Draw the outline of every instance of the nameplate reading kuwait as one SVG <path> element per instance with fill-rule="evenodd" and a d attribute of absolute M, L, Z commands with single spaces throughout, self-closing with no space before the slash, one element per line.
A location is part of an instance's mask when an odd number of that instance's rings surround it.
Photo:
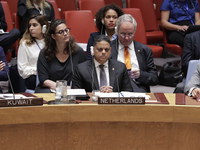
<path fill-rule="evenodd" d="M 18 99 L 1 99 L 0 102 L 0 107 L 8 107 L 23 106 L 30 106 L 43 105 L 43 98 L 30 98 L 26 97 L 28 98 Z"/>
<path fill-rule="evenodd" d="M 117 97 L 99 97 L 98 100 L 98 104 L 127 104 L 125 105 L 130 104 L 145 104 L 145 97 L 119 97 L 121 98 Z"/>

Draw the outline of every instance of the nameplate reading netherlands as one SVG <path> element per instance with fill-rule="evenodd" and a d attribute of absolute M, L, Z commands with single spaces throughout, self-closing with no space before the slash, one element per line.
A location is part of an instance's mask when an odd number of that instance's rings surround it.
<path fill-rule="evenodd" d="M 132 104 L 145 104 L 145 97 L 99 97 L 98 100 L 98 104 L 127 104 L 125 105 Z"/>
<path fill-rule="evenodd" d="M 23 106 L 32 106 L 39 105 L 43 105 L 43 98 L 30 98 L 26 97 L 28 98 L 16 99 L 0 99 L 0 107 L 8 107 Z"/>

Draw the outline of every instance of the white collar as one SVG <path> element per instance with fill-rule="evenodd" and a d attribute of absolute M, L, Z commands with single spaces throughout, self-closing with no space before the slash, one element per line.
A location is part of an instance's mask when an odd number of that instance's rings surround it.
<path fill-rule="evenodd" d="M 128 45 L 129 50 L 134 50 L 134 45 L 133 40 L 130 45 Z M 118 39 L 119 46 L 119 50 L 124 50 L 124 48 L 125 46 L 121 44 L 119 40 Z"/>
<path fill-rule="evenodd" d="M 101 65 L 99 62 L 98 63 L 94 57 L 93 61 L 94 59 L 95 69 L 97 66 L 98 68 L 100 64 Z M 108 67 L 108 59 L 103 65 L 106 67 Z"/>
<path fill-rule="evenodd" d="M 112 41 L 116 39 L 117 39 L 117 35 L 114 33 L 111 38 Z M 108 36 L 106 30 L 105 32 L 105 36 Z"/>

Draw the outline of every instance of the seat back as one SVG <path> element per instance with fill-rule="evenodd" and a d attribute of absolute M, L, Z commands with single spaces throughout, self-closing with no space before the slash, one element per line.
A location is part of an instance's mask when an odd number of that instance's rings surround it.
<path fill-rule="evenodd" d="M 200 63 L 200 60 L 190 60 L 189 63 L 187 73 L 185 85 L 187 85 L 189 80 L 190 80 L 193 74 L 196 70 L 198 63 Z"/>
<path fill-rule="evenodd" d="M 17 10 L 18 0 L 3 0 L 6 1 L 8 3 L 11 13 L 11 14 L 16 13 L 17 13 Z"/>
<path fill-rule="evenodd" d="M 183 49 L 183 48 L 176 44 L 172 44 L 168 43 L 167 37 L 167 33 L 166 29 L 162 28 L 163 34 L 164 43 L 164 47 L 165 51 L 172 53 L 176 55 L 182 55 Z"/>
<path fill-rule="evenodd" d="M 97 11 L 101 8 L 105 6 L 105 4 L 104 0 L 78 0 L 78 5 L 80 10 L 91 10 L 93 15 L 93 17 L 94 17 Z"/>
<path fill-rule="evenodd" d="M 104 0 L 106 5 L 111 4 L 113 3 L 121 8 L 123 8 L 123 5 L 122 0 Z"/>
<path fill-rule="evenodd" d="M 136 8 L 124 8 L 123 10 L 125 14 L 131 14 L 135 19 L 137 23 L 137 27 L 136 32 L 134 36 L 134 40 L 135 40 L 144 44 L 147 44 L 147 42 L 145 28 L 142 16 L 140 9 Z"/>
<path fill-rule="evenodd" d="M 55 0 L 46 0 L 51 3 L 54 9 L 55 17 L 55 19 L 61 19 L 61 18 L 57 4 Z"/>
<path fill-rule="evenodd" d="M 7 31 L 11 31 L 13 28 L 13 23 L 12 16 L 10 10 L 10 8 L 7 2 L 5 1 L 0 1 L 2 5 L 4 11 L 6 23 L 7 23 Z"/>
<path fill-rule="evenodd" d="M 161 14 L 160 10 L 163 0 L 153 0 L 154 5 L 155 3 L 155 8 L 154 6 L 156 15 L 158 25 L 161 25 Z"/>
<path fill-rule="evenodd" d="M 90 35 L 90 33 L 98 31 L 96 29 L 96 27 L 94 22 L 94 18 L 91 11 L 89 10 L 75 10 L 73 11 L 65 11 L 64 13 L 65 19 L 67 22 L 67 27 L 71 29 L 70 31 L 71 35 L 73 35 L 78 43 L 87 43 Z"/>
<path fill-rule="evenodd" d="M 127 8 L 139 8 L 141 11 L 144 22 L 145 27 L 146 31 L 158 31 L 157 20 L 153 4 L 153 1 L 151 0 L 126 0 Z"/>
<path fill-rule="evenodd" d="M 77 0 L 55 0 L 57 4 L 58 8 L 58 9 L 60 13 L 61 18 L 63 18 L 64 20 L 64 16 L 63 12 L 66 11 L 73 10 L 77 10 L 76 1 Z"/>

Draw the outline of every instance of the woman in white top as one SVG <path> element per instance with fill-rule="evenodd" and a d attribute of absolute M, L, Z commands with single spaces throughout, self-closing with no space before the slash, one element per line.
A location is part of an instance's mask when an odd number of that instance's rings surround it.
<path fill-rule="evenodd" d="M 37 62 L 38 56 L 40 52 L 44 47 L 45 46 L 44 37 L 47 31 L 49 24 L 48 26 L 48 21 L 46 17 L 44 16 L 39 15 L 35 15 L 31 17 L 30 18 L 28 22 L 28 26 L 24 34 L 22 40 L 21 38 L 20 45 L 18 51 L 17 63 L 18 67 L 18 71 L 20 75 L 24 80 L 25 78 L 26 88 L 35 90 L 36 84 Z"/>

